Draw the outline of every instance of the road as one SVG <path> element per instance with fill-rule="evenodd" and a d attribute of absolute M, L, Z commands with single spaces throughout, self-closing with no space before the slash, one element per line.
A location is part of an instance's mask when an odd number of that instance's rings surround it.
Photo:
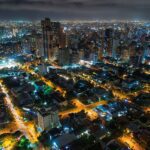
<path fill-rule="evenodd" d="M 108 90 L 112 91 L 112 94 L 116 97 L 117 97 L 121 100 L 126 99 L 130 99 L 130 98 L 127 94 L 120 90 L 115 86 L 110 83 L 107 83 L 103 84 L 99 83 L 93 79 L 92 78 L 90 75 L 86 74 L 76 74 L 71 72 L 71 75 L 74 77 L 78 77 L 84 80 L 89 82 L 90 83 L 95 87 L 99 87 L 103 88 L 108 91 Z"/>
<path fill-rule="evenodd" d="M 74 99 L 73 101 L 72 99 L 73 106 L 74 104 L 76 108 L 70 109 L 59 113 L 59 115 L 63 118 L 67 116 L 72 113 L 77 113 L 83 110 L 86 112 L 88 117 L 92 120 L 96 119 L 98 116 L 98 114 L 94 111 L 92 109 L 100 105 L 106 105 L 107 103 L 106 101 L 102 101 L 87 105 L 85 105 L 78 100 L 79 99 Z"/>
<path fill-rule="evenodd" d="M 17 131 L 18 130 L 16 126 L 16 122 L 9 122 L 6 126 L 6 127 L 0 130 L 0 135 L 8 133 L 13 133 Z"/>
<path fill-rule="evenodd" d="M 14 146 L 16 145 L 17 141 L 14 137 L 10 136 L 8 136 L 6 137 L 1 140 L 3 149 L 6 150 L 13 150 Z"/>
<path fill-rule="evenodd" d="M 125 145 L 128 146 L 134 150 L 144 150 L 144 148 L 138 143 L 134 140 L 134 136 L 133 138 L 131 134 L 127 134 L 122 136 L 118 139 L 118 140 Z"/>
<path fill-rule="evenodd" d="M 66 91 L 59 86 L 57 86 L 52 82 L 44 77 L 34 72 L 34 70 L 28 68 L 30 67 L 26 65 L 22 66 L 20 64 L 20 68 L 24 70 L 26 72 L 33 75 L 33 76 L 42 81 L 47 85 L 56 90 L 57 91 L 59 91 L 62 95 L 63 96 L 65 97 Z"/>
<path fill-rule="evenodd" d="M 19 130 L 33 143 L 37 141 L 37 134 L 35 134 L 35 131 L 34 133 L 33 128 L 31 128 L 25 125 L 25 123 L 23 121 L 21 116 L 20 115 L 20 111 L 19 113 L 18 109 L 16 109 L 12 102 L 12 100 L 8 93 L 8 91 L 4 85 L 2 84 L 2 80 L 0 83 L 0 88 L 1 86 L 2 91 L 6 96 L 4 100 L 5 100 L 5 103 L 8 108 L 10 111 L 12 115 L 15 120 L 16 124 L 18 128 L 18 130 Z"/>

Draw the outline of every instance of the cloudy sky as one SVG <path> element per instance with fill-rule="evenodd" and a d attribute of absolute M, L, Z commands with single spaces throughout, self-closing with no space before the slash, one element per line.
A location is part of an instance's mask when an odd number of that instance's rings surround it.
<path fill-rule="evenodd" d="M 150 0 L 0 0 L 0 20 L 11 19 L 40 19 L 43 17 L 49 17 L 53 19 L 103 19 L 107 20 L 112 19 L 121 19 L 142 20 L 150 20 Z"/>

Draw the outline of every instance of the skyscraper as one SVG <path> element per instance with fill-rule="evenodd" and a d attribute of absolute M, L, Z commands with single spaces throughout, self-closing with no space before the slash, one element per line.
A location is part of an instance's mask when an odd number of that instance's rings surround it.
<path fill-rule="evenodd" d="M 69 65 L 70 61 L 70 50 L 67 48 L 60 48 L 58 52 L 58 64 L 61 66 L 65 65 Z"/>
<path fill-rule="evenodd" d="M 54 59 L 55 55 L 55 51 L 56 51 L 60 48 L 64 48 L 66 45 L 65 34 L 62 29 L 61 26 L 62 25 L 58 22 L 50 22 L 52 21 L 48 18 L 45 18 L 45 20 L 42 20 L 41 23 L 43 35 L 43 54 L 44 58 L 50 60 Z"/>
<path fill-rule="evenodd" d="M 105 30 L 105 37 L 106 51 L 106 55 L 111 57 L 112 55 L 113 41 L 113 29 L 109 28 Z"/>
<path fill-rule="evenodd" d="M 100 34 L 100 47 L 98 51 L 98 56 L 99 60 L 102 60 L 104 51 L 104 40 L 105 34 L 104 29 L 101 29 Z"/>

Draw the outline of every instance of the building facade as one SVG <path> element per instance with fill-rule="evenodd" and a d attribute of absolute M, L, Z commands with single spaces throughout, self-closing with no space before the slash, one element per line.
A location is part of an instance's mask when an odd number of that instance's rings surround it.
<path fill-rule="evenodd" d="M 64 33 L 60 23 L 58 22 L 50 22 L 52 21 L 48 18 L 44 18 L 46 19 L 41 21 L 41 22 L 43 37 L 43 57 L 48 60 L 56 59 L 54 58 L 55 56 L 55 51 L 56 51 L 60 48 L 65 48 L 66 46 L 66 37 L 65 33 Z"/>
<path fill-rule="evenodd" d="M 38 111 L 38 127 L 39 127 L 43 130 L 48 130 L 54 128 L 61 126 L 60 125 L 59 119 L 58 112 L 51 109 L 42 109 Z"/>

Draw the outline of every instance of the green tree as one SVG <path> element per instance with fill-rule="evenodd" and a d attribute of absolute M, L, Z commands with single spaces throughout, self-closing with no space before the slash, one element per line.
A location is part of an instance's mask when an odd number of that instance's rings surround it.
<path fill-rule="evenodd" d="M 15 150 L 32 150 L 33 148 L 29 145 L 31 144 L 29 140 L 24 136 L 22 137 L 21 138 L 19 142 L 18 142 L 15 148 Z"/>

